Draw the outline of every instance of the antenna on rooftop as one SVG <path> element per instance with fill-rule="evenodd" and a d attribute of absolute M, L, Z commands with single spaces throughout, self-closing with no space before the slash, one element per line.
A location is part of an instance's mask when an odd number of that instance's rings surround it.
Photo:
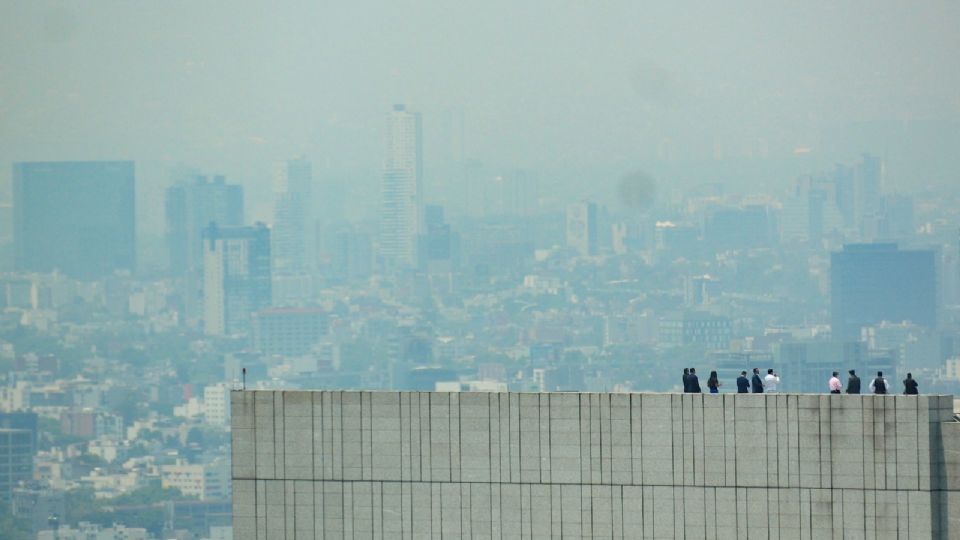
<path fill-rule="evenodd" d="M 247 371 L 245 367 L 243 368 L 242 369 L 242 390 L 245 390 L 246 374 Z"/>

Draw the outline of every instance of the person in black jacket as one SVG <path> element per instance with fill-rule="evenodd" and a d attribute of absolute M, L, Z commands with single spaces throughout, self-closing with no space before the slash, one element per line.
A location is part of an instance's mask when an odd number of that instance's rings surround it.
<path fill-rule="evenodd" d="M 859 378 L 856 374 L 854 369 L 849 370 L 848 384 L 846 390 L 846 394 L 861 394 L 861 383 Z"/>
<path fill-rule="evenodd" d="M 908 373 L 907 378 L 903 381 L 905 388 L 904 394 L 909 395 L 918 395 L 918 384 L 915 379 L 912 378 L 912 373 Z"/>
<path fill-rule="evenodd" d="M 763 393 L 763 381 L 760 376 L 759 368 L 753 368 L 753 376 L 751 381 L 752 385 L 752 393 Z"/>
<path fill-rule="evenodd" d="M 742 371 L 740 375 L 736 380 L 737 388 L 737 393 L 749 393 L 750 389 L 750 382 L 747 377 L 747 371 Z"/>
<path fill-rule="evenodd" d="M 870 388 L 869 386 L 871 392 L 877 395 L 885 395 L 890 393 L 891 388 L 888 382 L 883 375 L 882 371 L 877 371 L 877 377 L 871 381 Z"/>
<path fill-rule="evenodd" d="M 695 368 L 690 368 L 689 375 L 687 379 L 689 384 L 689 392 L 694 393 L 701 393 L 702 391 L 699 382 L 698 377 L 696 374 Z"/>
<path fill-rule="evenodd" d="M 684 368 L 683 371 L 682 381 L 683 383 L 683 392 L 688 393 L 690 388 L 689 383 L 689 376 L 690 368 Z"/>

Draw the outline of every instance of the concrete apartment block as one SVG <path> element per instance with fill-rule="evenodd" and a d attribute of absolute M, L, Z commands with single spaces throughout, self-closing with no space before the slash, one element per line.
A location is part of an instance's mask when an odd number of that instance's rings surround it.
<path fill-rule="evenodd" d="M 952 396 L 744 395 L 665 394 L 234 391 L 232 397 L 234 535 L 239 540 L 323 538 L 677 538 L 695 539 L 960 538 L 960 422 L 954 421 Z"/>

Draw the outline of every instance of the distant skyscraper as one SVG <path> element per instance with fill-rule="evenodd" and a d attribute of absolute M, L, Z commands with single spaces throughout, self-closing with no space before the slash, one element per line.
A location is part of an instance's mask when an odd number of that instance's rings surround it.
<path fill-rule="evenodd" d="M 861 162 L 854 168 L 854 211 L 858 227 L 865 218 L 878 214 L 882 208 L 882 185 L 883 165 L 880 158 L 869 154 L 863 154 Z"/>
<path fill-rule="evenodd" d="M 937 283 L 935 267 L 935 253 L 931 250 L 899 250 L 896 244 L 857 244 L 844 246 L 843 251 L 831 253 L 831 315 L 834 340 L 859 340 L 862 327 L 876 325 L 882 321 L 897 322 L 908 321 L 930 328 L 936 327 L 937 299 L 936 295 Z"/>
<path fill-rule="evenodd" d="M 203 295 L 204 330 L 207 335 L 231 335 L 245 332 L 250 328 L 251 314 L 270 305 L 272 293 L 270 262 L 270 231 L 263 223 L 250 227 L 219 228 L 215 224 L 203 230 L 203 266 L 204 272 Z"/>
<path fill-rule="evenodd" d="M 14 229 L 14 259 L 17 270 L 48 272 L 58 269 L 68 275 L 80 278 L 96 278 L 111 274 L 115 270 L 133 270 L 135 266 L 135 196 L 134 163 L 129 161 L 113 162 L 49 162 L 17 163 L 13 165 Z"/>
<path fill-rule="evenodd" d="M 37 429 L 37 415 L 33 413 L 18 413 L 0 413 L 0 504 L 8 504 L 14 488 L 22 481 L 29 481 L 33 476 L 34 467 L 33 458 L 36 451 Z"/>
<path fill-rule="evenodd" d="M 597 211 L 596 204 L 588 201 L 583 201 L 568 206 L 566 216 L 566 235 L 567 245 L 577 250 L 581 256 L 592 256 L 597 254 L 598 235 L 597 226 Z"/>
<path fill-rule="evenodd" d="M 382 203 L 380 245 L 380 253 L 387 267 L 411 267 L 416 264 L 418 252 L 417 241 L 422 229 L 422 132 L 420 114 L 406 110 L 405 105 L 395 105 L 388 119 L 387 132 L 387 149 L 381 195 Z"/>
<path fill-rule="evenodd" d="M 536 174 L 531 171 L 520 169 L 513 169 L 494 175 L 485 175 L 476 182 L 475 191 L 479 191 L 477 203 L 482 203 L 482 215 L 497 216 L 527 216 L 532 215 L 536 212 L 538 203 L 538 182 Z"/>
<path fill-rule="evenodd" d="M 274 181 L 274 221 L 272 229 L 274 272 L 281 275 L 300 274 L 313 269 L 316 263 L 314 216 L 312 204 L 312 170 L 310 162 L 302 158 L 283 162 L 277 165 Z"/>
<path fill-rule="evenodd" d="M 374 233 L 367 233 L 352 225 L 345 225 L 335 230 L 329 231 L 324 242 L 324 257 L 327 262 L 324 267 L 325 276 L 338 281 L 369 277 L 372 271 L 373 255 L 373 238 L 377 235 Z"/>
<path fill-rule="evenodd" d="M 173 274 L 180 275 L 202 271 L 203 261 L 201 242 L 201 232 L 213 222 L 222 227 L 238 227 L 243 225 L 243 186 L 227 184 L 224 177 L 217 175 L 211 180 L 203 176 L 196 176 L 187 181 L 178 183 L 166 190 L 166 232 L 170 269 Z"/>
<path fill-rule="evenodd" d="M 459 244 L 458 235 L 453 232 L 450 225 L 444 220 L 444 207 L 437 205 L 426 205 L 424 211 L 424 234 L 419 238 L 420 262 L 420 269 L 433 276 L 449 275 L 455 266 L 458 259 L 457 254 Z"/>
<path fill-rule="evenodd" d="M 784 203 L 780 223 L 780 239 L 786 242 L 810 242 L 816 244 L 825 236 L 843 228 L 845 224 L 845 218 L 838 204 L 841 189 L 836 178 L 842 178 L 844 169 L 839 165 L 833 177 L 819 176 L 805 176 L 797 179 L 793 197 L 788 198 Z"/>
<path fill-rule="evenodd" d="M 900 194 L 891 194 L 883 197 L 883 215 L 886 228 L 886 233 L 888 238 L 910 238 L 914 233 L 914 227 L 915 219 L 913 198 L 908 195 Z"/>

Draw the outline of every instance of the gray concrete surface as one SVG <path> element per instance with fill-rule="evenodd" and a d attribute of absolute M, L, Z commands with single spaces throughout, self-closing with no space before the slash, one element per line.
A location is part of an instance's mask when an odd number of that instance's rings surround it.
<path fill-rule="evenodd" d="M 953 396 L 741 395 L 550 393 L 480 393 L 237 391 L 232 394 L 234 533 L 236 539 L 369 538 L 799 538 L 960 538 L 960 423 L 953 422 Z"/>

